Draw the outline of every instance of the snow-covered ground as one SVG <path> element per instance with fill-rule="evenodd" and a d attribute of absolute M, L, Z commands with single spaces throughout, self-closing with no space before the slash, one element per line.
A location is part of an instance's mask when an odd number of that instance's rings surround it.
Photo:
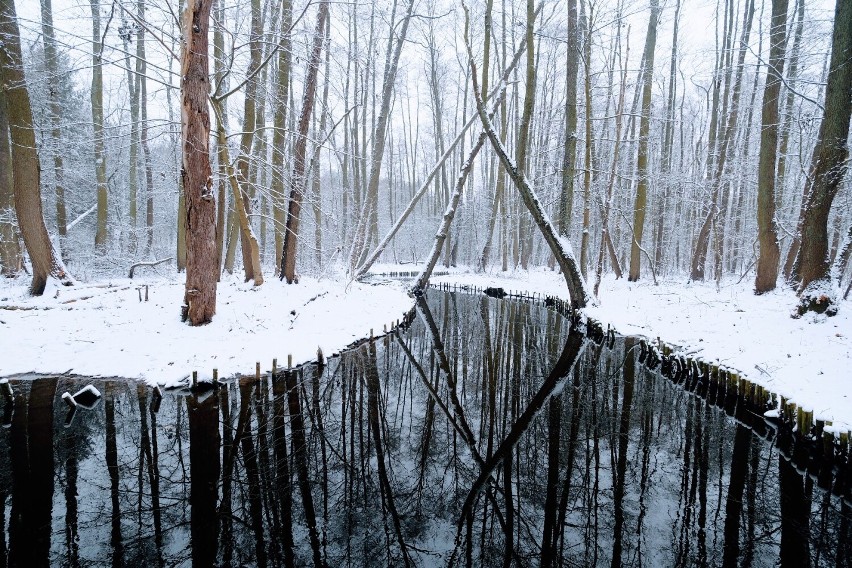
<path fill-rule="evenodd" d="M 212 323 L 196 330 L 179 321 L 183 289 L 181 280 L 149 279 L 149 302 L 140 302 L 137 288 L 147 280 L 123 280 L 64 288 L 51 283 L 44 296 L 33 299 L 26 294 L 26 279 L 0 282 L 0 376 L 33 371 L 48 373 L 69 371 L 78 375 L 131 377 L 169 386 L 182 383 L 195 370 L 201 379 L 210 379 L 214 367 L 222 378 L 238 373 L 253 373 L 256 360 L 268 372 L 275 357 L 281 367 L 292 353 L 294 365 L 315 358 L 319 346 L 327 356 L 401 318 L 413 306 L 403 282 L 388 282 L 376 285 L 304 278 L 298 286 L 287 286 L 273 279 L 257 289 L 233 279 L 219 284 L 217 313 Z M 587 314 L 625 334 L 638 334 L 681 346 L 685 352 L 738 370 L 748 378 L 814 412 L 816 418 L 832 421 L 835 429 L 852 430 L 852 301 L 841 302 L 838 316 L 828 317 L 810 314 L 798 320 L 790 317 L 798 299 L 786 287 L 762 296 L 753 295 L 750 281 L 720 285 L 667 281 L 656 287 L 646 280 L 635 283 L 609 278 L 602 282 L 599 305 L 588 308 Z M 568 297 L 562 276 L 549 270 L 484 274 L 451 269 L 450 274 L 431 278 L 434 285 L 447 282 Z M 371 273 L 417 272 L 417 265 L 376 265 Z"/>
<path fill-rule="evenodd" d="M 271 369 L 273 357 L 284 368 L 291 353 L 295 365 L 315 358 L 319 346 L 326 357 L 369 335 L 372 328 L 379 335 L 384 327 L 400 319 L 414 306 L 401 283 L 391 283 L 380 286 L 303 278 L 299 285 L 289 286 L 272 278 L 256 289 L 235 279 L 222 281 L 218 286 L 217 311 L 211 324 L 194 329 L 180 321 L 180 315 L 184 286 L 179 276 L 172 280 L 158 279 L 113 280 L 107 283 L 59 287 L 52 281 L 42 298 L 28 297 L 26 279 L 0 282 L 0 376 L 33 371 L 44 373 L 71 373 L 90 376 L 116 376 L 143 379 L 152 384 L 173 386 L 183 383 L 196 370 L 200 380 L 210 380 L 215 367 L 222 379 L 235 374 L 252 374 L 258 361 L 264 373 Z M 148 302 L 140 301 L 138 286 L 148 284 Z"/>
<path fill-rule="evenodd" d="M 590 316 L 613 327 L 622 334 L 637 334 L 681 346 L 685 352 L 739 371 L 751 381 L 791 400 L 804 409 L 813 411 L 816 418 L 832 421 L 834 429 L 852 431 L 852 301 L 841 301 L 838 315 L 831 317 L 809 314 L 797 320 L 789 317 L 797 303 L 796 295 L 785 287 L 761 296 L 753 295 L 752 281 L 714 283 L 687 283 L 683 280 L 662 282 L 657 287 L 647 280 L 631 283 L 609 277 L 602 281 L 598 305 L 585 310 Z M 433 278 L 432 283 L 463 283 L 479 287 L 498 286 L 510 291 L 537 292 L 569 299 L 562 275 L 546 270 L 528 272 L 479 274 L 456 273 Z"/>

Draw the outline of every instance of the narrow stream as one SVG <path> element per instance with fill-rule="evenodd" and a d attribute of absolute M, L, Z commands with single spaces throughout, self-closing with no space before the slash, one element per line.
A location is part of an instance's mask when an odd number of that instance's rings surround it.
<path fill-rule="evenodd" d="M 15 400 L 0 407 L 0 566 L 427 566 L 848 566 L 852 561 L 852 512 L 848 501 L 835 496 L 845 476 L 830 470 L 827 478 L 802 474 L 778 448 L 778 440 L 763 418 L 742 408 L 728 408 L 732 416 L 640 364 L 638 343 L 630 337 L 596 343 L 570 327 L 568 319 L 539 305 L 430 290 L 409 328 L 365 344 L 328 361 L 269 379 L 231 381 L 218 389 L 195 394 L 169 393 L 158 403 L 148 387 L 126 380 L 85 380 L 67 377 L 20 377 L 11 380 Z M 70 414 L 60 395 L 92 383 L 104 396 L 94 408 Z"/>

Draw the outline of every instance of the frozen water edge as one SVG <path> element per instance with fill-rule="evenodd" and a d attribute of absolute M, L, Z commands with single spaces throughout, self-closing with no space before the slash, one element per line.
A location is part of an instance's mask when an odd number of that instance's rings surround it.
<path fill-rule="evenodd" d="M 791 400 L 806 410 L 813 410 L 815 418 L 833 422 L 832 431 L 852 431 L 852 391 L 849 386 L 852 363 L 852 302 L 839 300 L 839 314 L 833 317 L 809 314 L 797 320 L 790 317 L 799 300 L 792 291 L 783 286 L 771 293 L 755 297 L 751 281 L 715 283 L 685 283 L 685 278 L 679 281 L 666 281 L 657 286 L 647 281 L 632 283 L 609 276 L 604 278 L 601 288 L 599 305 L 583 310 L 597 320 L 613 326 L 619 333 L 640 335 L 654 340 L 658 337 L 667 343 L 680 345 L 683 351 L 738 371 L 749 380 Z M 462 283 L 483 287 L 494 286 L 513 291 L 537 292 L 568 299 L 564 281 L 558 273 L 547 270 L 533 270 L 529 272 L 458 273 L 432 278 L 433 283 Z"/>
<path fill-rule="evenodd" d="M 270 370 L 275 357 L 280 368 L 286 366 L 288 355 L 292 355 L 294 365 L 315 359 L 318 346 L 328 356 L 400 319 L 414 307 L 402 283 L 365 284 L 303 277 L 298 285 L 288 285 L 272 279 L 258 288 L 224 276 L 217 289 L 217 311 L 212 323 L 194 329 L 179 320 L 184 290 L 183 276 L 172 279 L 118 279 L 63 288 L 52 281 L 42 297 L 34 298 L 27 295 L 27 279 L 0 282 L 0 376 L 36 371 L 40 373 L 64 373 L 97 377 L 121 376 L 167 387 L 185 385 L 192 372 L 197 370 L 200 381 L 211 380 L 214 367 L 222 379 L 238 373 L 253 373 L 258 361 L 264 373 Z M 148 284 L 148 302 L 140 301 L 139 287 Z"/>

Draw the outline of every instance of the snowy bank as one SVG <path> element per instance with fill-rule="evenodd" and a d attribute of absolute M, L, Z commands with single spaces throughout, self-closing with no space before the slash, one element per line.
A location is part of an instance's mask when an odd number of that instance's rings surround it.
<path fill-rule="evenodd" d="M 4 281 L 0 285 L 0 376 L 27 372 L 52 373 L 68 372 L 89 376 L 117 376 L 140 379 L 169 387 L 183 383 L 196 370 L 200 379 L 210 378 L 215 367 L 222 379 L 238 373 L 253 373 L 257 361 L 265 372 L 271 368 L 273 358 L 277 358 L 279 367 L 286 366 L 288 353 L 293 355 L 293 365 L 315 359 L 318 346 L 327 357 L 388 324 L 400 319 L 414 306 L 401 283 L 375 285 L 303 278 L 299 285 L 287 285 L 272 279 L 257 289 L 232 279 L 219 283 L 216 315 L 211 324 L 193 329 L 179 320 L 184 288 L 182 280 L 114 280 L 109 282 L 58 288 L 53 282 L 41 298 L 28 297 L 26 280 Z M 148 302 L 144 302 L 144 285 L 148 285 Z"/>
<path fill-rule="evenodd" d="M 737 370 L 749 379 L 813 412 L 816 418 L 833 422 L 834 429 L 852 430 L 852 308 L 852 302 L 840 300 L 838 315 L 831 317 L 809 314 L 797 320 L 790 317 L 798 301 L 794 293 L 784 287 L 763 296 L 754 296 L 751 281 L 722 283 L 718 290 L 715 283 L 662 282 L 658 287 L 647 281 L 632 283 L 609 276 L 601 284 L 599 305 L 585 309 L 591 317 L 614 327 L 622 334 L 635 334 L 681 346 L 683 352 Z M 562 275 L 546 270 L 529 272 L 478 274 L 452 274 L 431 279 L 434 284 L 445 282 L 541 293 L 569 299 Z"/>

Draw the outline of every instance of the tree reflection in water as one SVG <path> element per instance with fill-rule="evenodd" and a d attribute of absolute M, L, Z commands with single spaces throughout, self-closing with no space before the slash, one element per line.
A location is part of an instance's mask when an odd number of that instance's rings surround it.
<path fill-rule="evenodd" d="M 713 391 L 703 400 L 641 365 L 635 340 L 622 337 L 612 347 L 586 338 L 557 313 L 536 305 L 430 291 L 409 328 L 362 345 L 319 367 L 314 364 L 273 378 L 234 381 L 214 392 L 167 395 L 157 409 L 147 389 L 128 381 L 92 381 L 104 394 L 104 403 L 90 411 L 79 411 L 67 427 L 59 394 L 79 386 L 79 378 L 14 379 L 15 402 L 2 409 L 0 436 L 0 567 L 57 565 L 232 566 L 692 566 L 847 566 L 850 562 L 850 512 L 844 475 L 810 462 L 801 439 L 785 434 L 776 440 L 761 416 Z"/>

